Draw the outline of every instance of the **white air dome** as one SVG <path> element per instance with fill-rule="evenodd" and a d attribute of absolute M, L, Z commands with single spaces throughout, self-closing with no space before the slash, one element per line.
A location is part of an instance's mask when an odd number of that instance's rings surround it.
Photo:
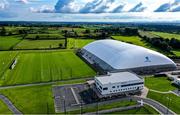
<path fill-rule="evenodd" d="M 116 69 L 121 69 L 136 68 L 150 66 L 173 65 L 172 66 L 176 67 L 176 65 L 172 60 L 165 56 L 159 53 L 142 47 L 126 43 L 114 40 L 113 40 L 107 39 L 109 40 L 99 40 L 91 43 L 82 48 L 89 52 L 97 57 L 102 60 L 113 68 Z"/>

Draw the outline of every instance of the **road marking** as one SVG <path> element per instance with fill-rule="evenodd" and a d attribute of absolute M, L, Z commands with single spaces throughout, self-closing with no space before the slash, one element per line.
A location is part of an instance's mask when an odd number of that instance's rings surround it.
<path fill-rule="evenodd" d="M 75 93 L 74 89 L 71 87 L 71 90 L 75 99 L 77 104 L 81 104 L 80 103 L 78 99 L 76 94 Z"/>

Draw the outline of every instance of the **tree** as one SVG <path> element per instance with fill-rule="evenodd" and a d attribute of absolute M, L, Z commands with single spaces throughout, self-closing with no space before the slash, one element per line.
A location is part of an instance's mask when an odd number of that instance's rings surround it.
<path fill-rule="evenodd" d="M 91 30 L 87 29 L 85 31 L 86 34 L 90 33 L 90 31 Z"/>
<path fill-rule="evenodd" d="M 0 33 L 1 36 L 5 36 L 6 34 L 6 30 L 4 26 L 3 25 L 1 30 Z"/>
<path fill-rule="evenodd" d="M 40 38 L 38 34 L 35 39 L 38 40 Z"/>
<path fill-rule="evenodd" d="M 62 48 L 63 44 L 62 46 L 62 43 L 59 43 L 59 48 Z"/>

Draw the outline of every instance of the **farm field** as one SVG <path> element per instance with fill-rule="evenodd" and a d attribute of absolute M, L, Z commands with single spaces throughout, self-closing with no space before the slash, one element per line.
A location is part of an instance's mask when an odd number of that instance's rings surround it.
<path fill-rule="evenodd" d="M 75 48 L 81 48 L 90 43 L 96 40 L 90 39 L 78 39 L 72 38 L 68 38 L 68 43 L 67 47 L 70 49 Z"/>
<path fill-rule="evenodd" d="M 2 79 L 2 75 L 6 70 L 7 69 L 8 69 L 11 64 L 13 60 L 16 56 L 18 53 L 19 52 L 11 51 L 7 52 L 9 51 L 1 51 L 0 54 L 0 78 L 2 81 L 3 77 Z"/>
<path fill-rule="evenodd" d="M 173 50 L 173 52 L 176 56 L 180 56 L 180 50 Z"/>
<path fill-rule="evenodd" d="M 180 103 L 180 98 L 177 96 L 173 94 L 163 94 L 150 91 L 148 94 L 148 98 L 154 99 L 155 100 L 161 103 L 167 107 L 168 107 L 168 103 L 169 104 L 169 108 L 173 111 L 178 114 L 180 114 L 180 105 L 179 107 Z"/>
<path fill-rule="evenodd" d="M 25 52 L 18 55 L 18 60 L 17 64 L 13 70 L 8 69 L 3 76 L 4 79 L 0 81 L 4 87 L 6 85 L 25 84 L 29 83 L 46 82 L 60 80 L 67 80 L 71 79 L 80 78 L 90 77 L 95 75 L 95 72 L 84 62 L 72 52 L 70 51 L 64 51 L 60 52 L 41 52 L 29 53 L 25 53 Z"/>
<path fill-rule="evenodd" d="M 140 46 L 147 47 L 146 43 L 140 40 L 142 39 L 137 36 L 112 36 L 112 39 L 113 37 L 116 41 L 117 40 L 129 43 L 134 44 Z"/>
<path fill-rule="evenodd" d="M 15 36 L 1 36 L 0 39 L 0 50 L 8 50 L 13 49 L 13 47 L 21 41 L 21 37 Z"/>
<path fill-rule="evenodd" d="M 170 39 L 173 38 L 180 40 L 180 35 L 176 34 L 167 33 L 161 32 L 149 32 L 153 34 L 161 37 Z"/>
<path fill-rule="evenodd" d="M 154 47 L 148 43 L 145 43 L 147 42 L 140 40 L 142 39 L 137 36 L 112 36 L 113 39 L 128 43 L 129 43 L 140 46 L 145 47 L 145 48 L 153 50 L 164 54 L 165 55 L 172 55 L 170 53 L 163 51 L 155 47 Z"/>
<path fill-rule="evenodd" d="M 59 34 L 28 34 L 25 38 L 25 39 L 38 40 L 51 40 L 58 39 L 62 39 L 65 37 Z"/>
<path fill-rule="evenodd" d="M 47 114 L 54 113 L 54 104 L 52 92 L 52 88 L 51 85 L 46 85 L 44 86 L 39 86 L 25 87 L 12 89 L 0 90 L 0 93 L 3 94 L 10 99 L 13 103 L 22 113 L 31 114 Z M 6 108 L 2 107 L 4 108 L 0 108 L 0 112 L 3 113 L 8 110 L 6 110 Z"/>
<path fill-rule="evenodd" d="M 7 105 L 1 100 L 0 101 L 0 113 L 7 114 L 12 114 L 12 113 L 9 109 Z"/>
<path fill-rule="evenodd" d="M 157 77 L 152 76 L 150 77 L 145 77 L 145 83 L 146 87 L 149 87 L 147 88 L 159 91 L 166 92 L 171 90 L 175 90 L 176 88 L 176 87 L 172 85 L 170 80 L 167 80 L 169 79 L 165 76 L 163 76 Z"/>
<path fill-rule="evenodd" d="M 56 48 L 60 48 L 60 44 L 62 44 L 63 47 L 64 45 L 64 40 L 24 40 L 26 39 L 22 40 L 19 44 L 14 47 L 14 49 L 45 49 Z"/>
<path fill-rule="evenodd" d="M 147 105 L 144 105 L 143 107 L 135 109 L 124 111 L 122 111 L 110 113 L 107 114 L 158 114 L 158 112 L 151 107 Z"/>

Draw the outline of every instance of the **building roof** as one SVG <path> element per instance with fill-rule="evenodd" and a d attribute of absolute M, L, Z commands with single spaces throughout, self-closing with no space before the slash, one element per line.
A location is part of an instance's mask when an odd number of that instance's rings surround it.
<path fill-rule="evenodd" d="M 108 40 L 100 40 L 93 42 L 89 44 L 82 48 L 93 54 L 97 57 L 105 62 L 115 69 L 125 69 L 141 67 L 149 66 L 162 65 L 172 64 L 172 65 L 176 66 L 176 65 L 172 60 L 165 56 L 157 52 L 138 46 L 114 40 L 106 39 Z"/>
<path fill-rule="evenodd" d="M 135 74 L 134 74 L 130 72 L 121 72 L 117 73 L 110 73 L 109 75 L 99 76 L 101 77 L 96 77 L 96 78 L 100 83 L 104 85 L 104 84 L 115 83 L 119 83 L 131 81 L 142 80 L 140 77 Z"/>

